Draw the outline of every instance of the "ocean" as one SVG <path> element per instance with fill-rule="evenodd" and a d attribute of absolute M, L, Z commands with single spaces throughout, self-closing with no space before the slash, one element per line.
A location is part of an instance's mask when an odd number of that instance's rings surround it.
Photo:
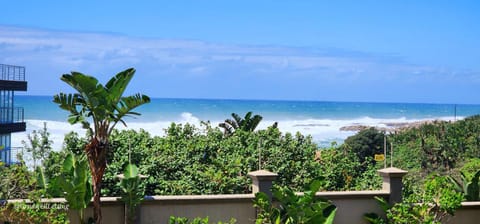
<path fill-rule="evenodd" d="M 316 143 L 321 147 L 329 146 L 333 142 L 340 143 L 349 136 L 353 135 L 356 131 L 343 131 L 339 129 L 346 126 L 359 125 L 385 127 L 389 124 L 423 121 L 436 119 L 445 120 L 457 120 L 473 115 L 480 114 L 480 105 L 448 104 L 378 103 L 354 102 L 288 101 L 262 100 L 193 99 L 166 99 L 154 98 L 150 103 L 139 107 L 136 111 L 141 113 L 141 116 L 126 119 L 128 127 L 136 130 L 143 129 L 154 135 L 163 136 L 165 128 L 173 122 L 178 123 L 190 123 L 200 127 L 200 121 L 210 121 L 213 127 L 231 116 L 232 111 L 243 117 L 249 110 L 264 117 L 257 129 L 263 129 L 277 122 L 280 131 L 294 133 L 299 132 L 305 135 L 311 135 Z M 12 146 L 22 146 L 21 141 L 27 139 L 27 134 L 42 128 L 45 121 L 51 138 L 54 142 L 53 146 L 54 150 L 59 150 L 62 146 L 64 135 L 71 131 L 77 131 L 82 135 L 86 132 L 78 126 L 73 126 L 66 122 L 68 113 L 53 103 L 51 96 L 29 96 L 21 95 L 15 97 L 15 106 L 23 107 L 25 111 L 25 120 L 27 124 L 27 131 L 22 133 L 16 133 L 12 135 Z M 122 125 L 118 123 L 117 128 L 124 129 Z"/>

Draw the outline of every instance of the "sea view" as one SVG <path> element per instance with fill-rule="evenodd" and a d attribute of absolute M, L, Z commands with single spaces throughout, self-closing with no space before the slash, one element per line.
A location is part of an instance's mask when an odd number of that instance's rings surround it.
<path fill-rule="evenodd" d="M 228 118 L 231 118 L 231 112 L 236 113 L 243 117 L 249 110 L 264 117 L 257 129 L 263 129 L 277 122 L 280 131 L 294 133 L 299 132 L 305 135 L 311 135 L 316 143 L 321 147 L 329 146 L 333 142 L 341 143 L 347 137 L 353 135 L 356 131 L 340 131 L 342 127 L 361 125 L 381 127 L 386 127 L 399 123 L 406 123 L 438 119 L 452 121 L 460 119 L 480 113 L 480 105 L 452 104 L 384 103 L 348 102 L 293 101 L 259 100 L 194 99 L 171 99 L 153 98 L 152 102 L 137 109 L 142 115 L 134 118 L 126 118 L 128 128 L 136 130 L 143 129 L 154 135 L 163 136 L 165 128 L 173 122 L 178 123 L 190 123 L 200 128 L 201 121 L 209 121 L 214 126 Z M 64 134 L 74 130 L 84 135 L 84 130 L 77 126 L 73 126 L 66 122 L 68 114 L 53 103 L 51 96 L 16 96 L 15 105 L 25 109 L 25 119 L 27 123 L 27 131 L 22 133 L 16 133 L 12 135 L 12 146 L 21 146 L 21 140 L 26 140 L 26 135 L 32 131 L 41 129 L 45 121 L 54 142 L 53 146 L 56 151 L 61 148 Z M 125 128 L 120 123 L 117 127 L 121 130 Z"/>
<path fill-rule="evenodd" d="M 478 223 L 480 211 L 480 55 L 480 1 L 130 1 L 87 1 L 4 1 L 0 25 L 0 223 L 182 223 L 269 224 L 302 223 L 329 224 L 374 223 Z"/>
<path fill-rule="evenodd" d="M 479 223 L 480 205 L 480 18 L 480 1 L 152 1 L 87 1 L 3 1 L 0 19 L 0 223 L 217 223 L 234 224 L 313 223 L 318 224 L 385 223 Z"/>

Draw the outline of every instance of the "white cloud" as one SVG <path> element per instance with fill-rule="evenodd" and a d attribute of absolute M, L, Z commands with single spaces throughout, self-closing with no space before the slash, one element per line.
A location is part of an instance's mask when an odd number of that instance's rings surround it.
<path fill-rule="evenodd" d="M 29 91 L 36 94 L 56 92 L 63 87 L 58 78 L 63 73 L 76 70 L 91 74 L 101 74 L 110 75 L 126 67 L 135 67 L 142 71 L 147 82 L 169 81 L 175 84 L 175 78 L 181 83 L 190 78 L 210 78 L 206 82 L 211 83 L 211 90 L 216 86 L 215 80 L 219 83 L 222 79 L 241 80 L 255 76 L 266 85 L 279 80 L 302 79 L 293 81 L 299 83 L 326 82 L 330 83 L 381 82 L 398 85 L 422 82 L 458 82 L 459 77 L 470 77 L 471 81 L 479 83 L 478 72 L 466 71 L 453 71 L 447 68 L 439 68 L 426 65 L 414 65 L 395 55 L 384 55 L 330 48 L 305 48 L 273 46 L 256 46 L 219 44 L 193 40 L 179 40 L 142 38 L 100 33 L 78 33 L 14 27 L 0 26 L 0 53 L 1 63 L 25 65 L 29 74 Z"/>
<path fill-rule="evenodd" d="M 274 68 L 304 69 L 329 68 L 334 70 L 346 67 L 364 67 L 365 63 L 354 57 L 342 56 L 335 57 L 327 54 L 317 53 L 301 49 L 285 47 L 275 47 L 224 45 L 208 43 L 199 41 L 181 40 L 145 39 L 106 34 L 84 33 L 70 33 L 6 27 L 0 27 L 0 43 L 9 54 L 23 54 L 22 57 L 42 61 L 51 61 L 62 64 L 66 62 L 66 66 L 86 64 L 99 61 L 108 64 L 110 60 L 117 60 L 121 62 L 130 61 L 137 64 L 144 58 L 151 58 L 160 64 L 203 64 L 222 63 L 226 62 L 268 66 Z M 47 53 L 52 57 L 42 58 L 37 57 Z"/>

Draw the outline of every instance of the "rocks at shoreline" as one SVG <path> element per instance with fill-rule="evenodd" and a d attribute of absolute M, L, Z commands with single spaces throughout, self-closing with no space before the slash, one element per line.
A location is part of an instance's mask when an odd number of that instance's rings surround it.
<path fill-rule="evenodd" d="M 339 129 L 341 131 L 360 131 L 370 128 L 370 126 L 362 125 L 352 125 L 348 126 L 344 126 Z"/>
<path fill-rule="evenodd" d="M 296 127 L 328 127 L 331 125 L 325 124 L 296 124 L 292 126 Z"/>
<path fill-rule="evenodd" d="M 424 124 L 434 123 L 436 121 L 434 120 L 423 120 L 425 121 L 405 122 L 395 122 L 381 123 L 379 124 L 383 126 L 372 126 L 360 124 L 355 124 L 347 126 L 342 127 L 338 130 L 343 131 L 361 131 L 372 127 L 380 131 L 397 131 L 412 128 L 417 128 Z"/>

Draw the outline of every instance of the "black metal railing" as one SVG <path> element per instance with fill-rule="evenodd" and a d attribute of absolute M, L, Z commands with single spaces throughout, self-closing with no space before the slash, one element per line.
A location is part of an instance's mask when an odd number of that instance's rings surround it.
<path fill-rule="evenodd" d="M 14 108 L 8 107 L 0 107 L 0 124 L 17 123 L 24 122 L 24 108 L 22 107 L 12 107 Z"/>
<path fill-rule="evenodd" d="M 4 64 L 0 64 L 0 80 L 20 81 L 25 81 L 25 67 L 23 66 L 8 65 Z"/>
<path fill-rule="evenodd" d="M 21 156 L 23 157 L 23 147 L 11 147 L 10 150 L 10 164 L 14 163 L 18 163 L 22 161 L 19 160 L 20 155 Z"/>
<path fill-rule="evenodd" d="M 0 159 L 4 164 L 8 165 L 17 163 L 22 162 L 19 160 L 20 156 L 23 156 L 23 147 L 6 147 L 0 150 Z"/>

